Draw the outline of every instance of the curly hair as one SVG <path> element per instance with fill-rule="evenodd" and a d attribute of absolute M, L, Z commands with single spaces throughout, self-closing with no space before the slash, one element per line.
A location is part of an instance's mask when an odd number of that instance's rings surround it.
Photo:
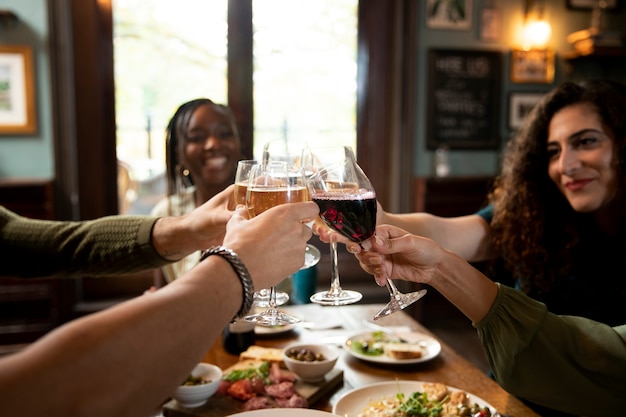
<path fill-rule="evenodd" d="M 496 179 L 488 200 L 494 207 L 494 215 L 491 225 L 493 242 L 503 267 L 520 283 L 522 291 L 546 291 L 557 277 L 572 272 L 573 257 L 572 250 L 580 243 L 582 230 L 589 217 L 575 212 L 549 176 L 547 145 L 550 121 L 557 112 L 566 107 L 578 103 L 589 103 L 613 136 L 614 158 L 613 164 L 617 172 L 618 184 L 616 228 L 618 232 L 625 232 L 626 208 L 623 189 L 626 178 L 625 160 L 626 144 L 626 85 L 604 80 L 590 80 L 581 82 L 566 82 L 549 92 L 530 112 L 524 126 L 517 132 L 508 145 L 503 155 L 501 174 Z"/>

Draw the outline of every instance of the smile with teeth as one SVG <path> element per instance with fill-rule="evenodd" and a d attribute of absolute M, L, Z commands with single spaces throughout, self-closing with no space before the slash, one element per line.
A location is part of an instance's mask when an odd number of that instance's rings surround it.
<path fill-rule="evenodd" d="M 227 158 L 222 156 L 223 157 L 216 157 L 210 158 L 205 160 L 205 165 L 209 167 L 210 168 L 222 168 L 227 162 Z"/>

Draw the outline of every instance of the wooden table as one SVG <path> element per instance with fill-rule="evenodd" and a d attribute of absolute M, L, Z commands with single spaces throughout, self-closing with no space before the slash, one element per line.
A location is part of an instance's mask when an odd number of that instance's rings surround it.
<path fill-rule="evenodd" d="M 312 408 L 331 411 L 333 404 L 345 393 L 355 388 L 381 381 L 408 380 L 438 382 L 464 390 L 481 398 L 492 405 L 503 415 L 515 417 L 538 416 L 534 412 L 515 397 L 505 391 L 487 375 L 440 340 L 442 347 L 440 355 L 429 361 L 407 366 L 397 366 L 373 363 L 360 360 L 344 352 L 335 366 L 343 370 L 344 382 L 336 391 L 313 404 Z M 304 319 L 319 322 L 325 318 L 341 324 L 341 328 L 313 330 L 299 327 L 292 331 L 269 337 L 257 338 L 257 345 L 271 347 L 283 347 L 295 341 L 321 341 L 331 343 L 339 343 L 352 333 L 369 330 L 362 321 L 371 319 L 382 306 L 377 304 L 360 304 L 336 307 L 324 307 L 314 304 L 299 306 L 282 306 L 284 310 Z M 376 323 L 385 326 L 400 326 L 435 337 L 435 335 L 403 311 L 380 319 Z M 238 361 L 238 356 L 229 354 L 222 349 L 221 340 L 217 340 L 203 360 L 218 365 L 224 370 Z M 202 414 L 190 414 L 179 408 L 174 400 L 164 405 L 164 415 L 170 417 L 179 417 L 202 416 Z"/>

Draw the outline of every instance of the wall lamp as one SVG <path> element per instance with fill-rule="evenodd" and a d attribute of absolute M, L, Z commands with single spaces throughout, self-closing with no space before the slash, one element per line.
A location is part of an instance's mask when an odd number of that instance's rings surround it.
<path fill-rule="evenodd" d="M 549 83 L 553 81 L 554 77 L 554 52 L 547 47 L 551 33 L 551 27 L 544 14 L 544 6 L 541 1 L 537 2 L 533 0 L 525 0 L 524 4 L 523 25 L 519 34 L 519 45 L 512 50 L 511 61 L 511 81 L 518 83 Z"/>
<path fill-rule="evenodd" d="M 551 26 L 544 16 L 544 5 L 540 2 L 536 4 L 533 0 L 525 0 L 524 17 L 524 23 L 522 28 L 522 32 L 520 37 L 522 49 L 526 50 L 535 49 L 545 49 L 551 36 Z"/>

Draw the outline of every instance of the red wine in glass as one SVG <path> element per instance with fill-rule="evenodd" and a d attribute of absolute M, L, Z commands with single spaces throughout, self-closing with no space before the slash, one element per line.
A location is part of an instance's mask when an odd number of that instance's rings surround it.
<path fill-rule="evenodd" d="M 344 196 L 331 193 L 327 195 L 321 194 L 317 194 L 312 198 L 320 208 L 320 216 L 325 223 L 334 230 L 353 241 L 359 243 L 366 241 L 373 236 L 375 230 L 377 205 L 375 196 L 373 192 L 367 192 L 359 196 L 347 195 Z"/>

